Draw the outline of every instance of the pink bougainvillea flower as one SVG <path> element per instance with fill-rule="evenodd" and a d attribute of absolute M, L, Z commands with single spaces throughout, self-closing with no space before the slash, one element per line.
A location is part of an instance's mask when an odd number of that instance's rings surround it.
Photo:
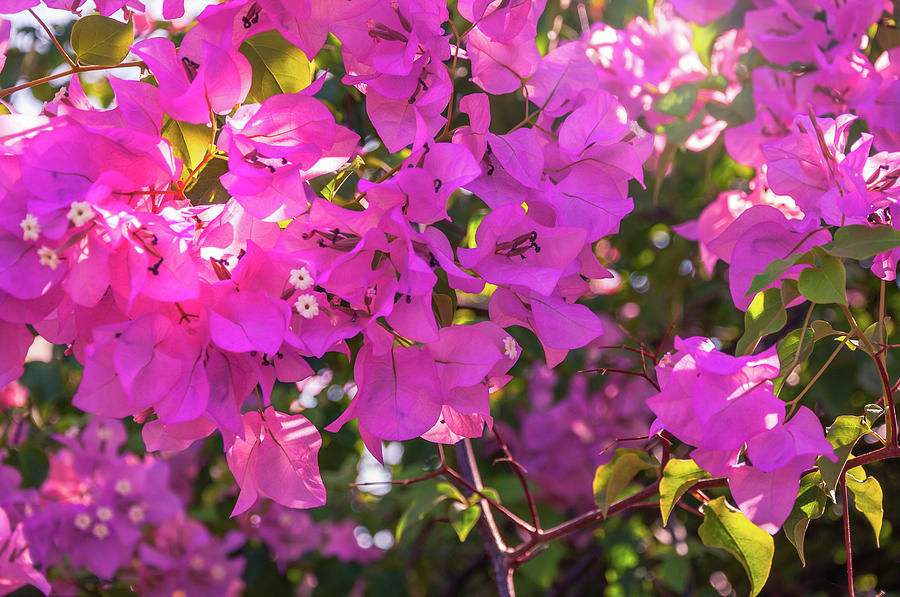
<path fill-rule="evenodd" d="M 325 503 L 325 489 L 320 478 L 317 457 L 322 440 L 315 427 L 304 416 L 284 414 L 269 406 L 264 412 L 252 411 L 242 414 L 243 437 L 235 436 L 227 438 L 226 456 L 228 465 L 241 489 L 232 516 L 245 512 L 255 504 L 260 496 L 269 498 L 282 505 L 292 508 L 307 508 L 320 506 Z"/>
<path fill-rule="evenodd" d="M 0 589 L 4 594 L 14 592 L 19 588 L 28 585 L 33 585 L 46 595 L 50 594 L 51 588 L 44 575 L 35 569 L 21 522 L 13 528 L 5 511 L 0 507 Z"/>
<path fill-rule="evenodd" d="M 650 430 L 666 429 L 683 441 L 697 447 L 690 456 L 702 467 L 714 475 L 728 477 L 733 496 L 744 513 L 753 522 L 771 534 L 776 533 L 791 511 L 802 472 L 811 467 L 820 454 L 835 460 L 835 455 L 818 419 L 808 408 L 802 406 L 790 421 L 784 422 L 785 404 L 774 395 L 772 380 L 779 375 L 781 369 L 775 346 L 758 355 L 735 357 L 719 352 L 708 338 L 675 339 L 676 354 L 665 356 L 656 369 L 661 391 L 647 400 L 647 404 L 657 417 Z M 748 462 L 741 462 L 739 458 L 745 446 Z"/>
<path fill-rule="evenodd" d="M 672 0 L 672 4 L 677 12 L 683 17 L 700 25 L 704 26 L 722 17 L 731 11 L 734 7 L 736 0 Z"/>
<path fill-rule="evenodd" d="M 189 56 L 177 51 L 172 41 L 158 37 L 140 41 L 132 47 L 132 51 L 145 61 L 159 83 L 161 106 L 174 119 L 195 124 L 204 124 L 210 122 L 210 111 L 220 114 L 228 113 L 245 99 L 250 88 L 251 68 L 248 60 L 234 48 L 216 46 L 204 41 L 201 53 Z"/>

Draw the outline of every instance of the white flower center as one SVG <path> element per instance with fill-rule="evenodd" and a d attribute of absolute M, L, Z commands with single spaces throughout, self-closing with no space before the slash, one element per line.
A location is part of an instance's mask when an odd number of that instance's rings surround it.
<path fill-rule="evenodd" d="M 316 297 L 311 294 L 303 294 L 298 297 L 294 305 L 300 315 L 307 319 L 311 319 L 319 314 L 319 306 Z"/>
<path fill-rule="evenodd" d="M 98 522 L 93 526 L 92 530 L 92 534 L 97 538 L 102 540 L 108 537 L 110 533 L 109 528 L 106 524 L 102 522 Z"/>
<path fill-rule="evenodd" d="M 125 496 L 131 493 L 132 487 L 131 483 L 126 479 L 121 479 L 116 482 L 115 487 L 115 491 L 118 495 Z"/>
<path fill-rule="evenodd" d="M 97 518 L 101 521 L 106 522 L 113 518 L 113 512 L 108 506 L 102 506 L 97 508 L 96 513 Z"/>
<path fill-rule="evenodd" d="M 52 270 L 56 270 L 61 260 L 55 251 L 46 246 L 42 246 L 37 252 L 40 262 L 40 264 L 48 267 Z"/>
<path fill-rule="evenodd" d="M 299 290 L 306 290 L 313 286 L 314 281 L 310 273 L 306 267 L 302 267 L 298 269 L 292 269 L 290 273 L 289 283 L 295 288 Z"/>
<path fill-rule="evenodd" d="M 510 336 L 506 336 L 503 341 L 504 349 L 504 354 L 510 359 L 515 361 L 518 356 L 518 346 L 515 340 Z"/>
<path fill-rule="evenodd" d="M 80 530 L 85 531 L 91 526 L 92 520 L 88 514 L 84 513 L 79 513 L 74 520 L 74 525 Z"/>
<path fill-rule="evenodd" d="M 73 202 L 67 215 L 67 217 L 76 227 L 80 227 L 92 219 L 96 215 L 89 202 L 85 201 Z"/>
<path fill-rule="evenodd" d="M 144 521 L 145 517 L 144 507 L 136 504 L 130 507 L 128 511 L 128 516 L 130 520 L 134 524 L 139 524 Z"/>
<path fill-rule="evenodd" d="M 23 240 L 28 241 L 38 240 L 41 231 L 41 227 L 36 217 L 28 213 L 20 223 L 20 226 L 23 231 Z"/>

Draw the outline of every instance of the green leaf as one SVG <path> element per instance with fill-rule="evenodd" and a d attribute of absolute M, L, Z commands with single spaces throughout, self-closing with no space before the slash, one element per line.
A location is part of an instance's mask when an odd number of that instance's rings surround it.
<path fill-rule="evenodd" d="M 412 500 L 398 521 L 395 531 L 395 535 L 398 542 L 406 531 L 413 526 L 424 519 L 437 505 L 447 499 L 447 496 L 441 494 L 435 495 L 435 486 L 431 485 L 422 485 L 422 489 Z"/>
<path fill-rule="evenodd" d="M 846 257 L 856 259 L 866 259 L 880 253 L 889 251 L 900 246 L 900 230 L 896 230 L 891 226 L 879 226 L 871 227 L 863 225 L 851 225 L 838 228 L 832 241 L 821 247 L 832 255 L 839 257 Z"/>
<path fill-rule="evenodd" d="M 873 477 L 867 477 L 862 467 L 855 467 L 847 472 L 846 477 L 847 489 L 854 495 L 854 505 L 857 510 L 864 515 L 872 527 L 875 534 L 876 543 L 880 548 L 880 535 L 883 519 L 883 492 L 879 482 Z"/>
<path fill-rule="evenodd" d="M 816 462 L 825 485 L 825 489 L 833 501 L 837 502 L 835 491 L 839 481 L 840 473 L 851 454 L 852 450 L 857 442 L 869 429 L 860 416 L 852 415 L 842 415 L 837 417 L 832 425 L 826 430 L 826 439 L 831 443 L 838 458 L 837 462 L 832 462 L 824 456 L 819 456 Z"/>
<path fill-rule="evenodd" d="M 821 475 L 817 470 L 801 478 L 799 492 L 791 513 L 786 520 L 782 529 L 789 541 L 793 544 L 804 568 L 806 564 L 805 560 L 804 547 L 805 536 L 810 520 L 820 518 L 825 510 L 826 498 Z"/>
<path fill-rule="evenodd" d="M 161 129 L 161 136 L 171 143 L 175 157 L 183 161 L 184 168 L 183 177 L 187 176 L 206 156 L 211 138 L 211 129 L 204 125 L 195 125 L 174 120 L 166 116 Z"/>
<path fill-rule="evenodd" d="M 186 187 L 185 192 L 186 196 L 194 206 L 226 202 L 231 197 L 220 181 L 220 177 L 228 171 L 226 160 L 212 159 L 201 169 L 192 183 Z"/>
<path fill-rule="evenodd" d="M 763 272 L 754 276 L 750 289 L 747 291 L 746 296 L 750 296 L 754 295 L 767 287 L 784 274 L 787 270 L 798 262 L 805 254 L 797 254 L 785 259 L 778 259 L 773 261 L 765 268 Z"/>
<path fill-rule="evenodd" d="M 801 296 L 798 286 L 797 281 L 789 278 L 782 280 L 781 289 L 781 293 L 782 303 L 786 306 Z"/>
<path fill-rule="evenodd" d="M 829 322 L 822 320 L 816 320 L 811 323 L 811 328 L 814 333 L 815 342 L 827 337 L 834 335 L 846 335 L 845 332 L 834 330 L 832 326 Z"/>
<path fill-rule="evenodd" d="M 801 294 L 812 302 L 823 304 L 835 303 L 847 305 L 846 290 L 846 272 L 842 260 L 837 257 L 822 253 L 817 256 L 817 265 L 813 267 L 804 269 L 799 275 L 798 288 Z"/>
<path fill-rule="evenodd" d="M 361 156 L 357 156 L 352 162 L 342 165 L 335 176 L 321 189 L 321 194 L 330 201 L 334 201 L 338 190 L 349 177 L 361 168 L 365 166 L 365 161 Z"/>
<path fill-rule="evenodd" d="M 489 498 L 494 502 L 498 504 L 502 504 L 499 493 L 497 490 L 491 487 L 485 487 L 480 490 L 481 493 Z"/>
<path fill-rule="evenodd" d="M 251 37 L 242 43 L 239 50 L 248 60 L 252 68 L 252 79 L 249 97 L 260 103 L 273 95 L 298 92 L 310 84 L 314 71 L 314 66 L 301 50 L 286 40 L 275 29 Z"/>
<path fill-rule="evenodd" d="M 669 92 L 657 98 L 653 104 L 653 109 L 658 112 L 665 114 L 682 118 L 687 116 L 691 111 L 696 103 L 698 94 L 698 88 L 697 84 L 684 84 L 673 89 Z"/>
<path fill-rule="evenodd" d="M 867 404 L 864 409 L 864 414 L 867 424 L 870 429 L 885 412 L 883 406 L 876 404 Z"/>
<path fill-rule="evenodd" d="M 811 327 L 804 330 L 797 329 L 791 332 L 780 341 L 777 346 L 777 352 L 781 366 L 780 376 L 788 375 L 796 358 L 797 364 L 803 363 L 809 356 L 812 352 L 815 340 L 815 335 Z M 799 358 L 797 357 L 799 349 Z"/>
<path fill-rule="evenodd" d="M 86 64 L 112 66 L 120 64 L 128 55 L 130 46 L 134 40 L 133 27 L 131 23 L 124 23 L 111 18 L 99 15 L 89 15 L 76 21 L 71 32 L 71 43 L 79 62 Z"/>
<path fill-rule="evenodd" d="M 481 511 L 480 506 L 476 504 L 466 507 L 457 502 L 453 502 L 449 509 L 449 517 L 451 525 L 462 543 L 464 542 L 470 532 L 474 527 L 480 515 Z"/>
<path fill-rule="evenodd" d="M 745 313 L 745 330 L 743 335 L 737 343 L 736 350 L 737 354 L 749 354 L 756 346 L 759 339 L 766 335 L 779 331 L 787 323 L 787 314 L 783 303 L 781 289 L 771 288 L 756 295 Z"/>
<path fill-rule="evenodd" d="M 31 443 L 25 443 L 13 452 L 14 458 L 14 466 L 18 469 L 22 476 L 21 486 L 27 488 L 36 488 L 43 484 L 49 472 L 49 463 L 46 455 L 45 450 Z"/>
<path fill-rule="evenodd" d="M 657 466 L 645 452 L 632 449 L 618 449 L 612 461 L 599 467 L 596 471 L 593 486 L 596 502 L 605 516 L 609 507 L 640 471 L 655 468 Z"/>
<path fill-rule="evenodd" d="M 712 49 L 715 41 L 722 31 L 715 23 L 711 23 L 705 26 L 701 26 L 693 23 L 692 40 L 694 48 L 698 56 L 706 67 L 710 69 L 710 64 Z"/>
<path fill-rule="evenodd" d="M 697 530 L 703 544 L 709 547 L 716 547 L 724 549 L 730 553 L 741 563 L 748 575 L 751 585 L 751 597 L 760 593 L 768 577 L 774 552 L 774 542 L 772 536 L 752 523 L 741 512 L 730 509 L 724 497 L 719 497 L 706 504 L 703 509 L 704 521 Z"/>
<path fill-rule="evenodd" d="M 709 473 L 701 468 L 692 460 L 670 459 L 664 467 L 659 487 L 660 499 L 660 508 L 664 526 L 667 524 L 668 517 L 678 500 L 694 485 L 697 480 L 710 477 Z"/>
<path fill-rule="evenodd" d="M 436 485 L 437 492 L 446 497 L 461 503 L 467 506 L 468 501 L 464 495 L 454 486 L 446 482 L 438 482 Z"/>
<path fill-rule="evenodd" d="M 703 121 L 708 112 L 704 109 L 698 111 L 690 121 L 678 120 L 657 127 L 656 132 L 661 133 L 666 135 L 667 142 L 670 142 L 677 146 L 681 146 L 685 143 L 687 139 L 703 126 Z"/>

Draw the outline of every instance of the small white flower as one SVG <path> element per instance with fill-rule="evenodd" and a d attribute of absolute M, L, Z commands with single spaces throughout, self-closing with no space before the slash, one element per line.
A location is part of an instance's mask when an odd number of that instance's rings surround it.
<path fill-rule="evenodd" d="M 112 509 L 106 506 L 102 506 L 97 508 L 96 513 L 97 518 L 101 521 L 106 522 L 110 521 L 113 517 L 113 513 Z"/>
<path fill-rule="evenodd" d="M 67 217 L 76 227 L 80 227 L 92 219 L 96 215 L 89 202 L 85 201 L 77 202 L 78 201 L 72 203 L 69 211 Z"/>
<path fill-rule="evenodd" d="M 139 524 L 144 521 L 145 517 L 145 512 L 143 507 L 137 504 L 134 504 L 129 508 L 128 513 L 129 518 L 133 524 Z"/>
<path fill-rule="evenodd" d="M 52 270 L 56 270 L 60 263 L 60 259 L 56 252 L 46 246 L 42 246 L 37 253 L 39 257 L 41 265 L 48 266 Z"/>
<path fill-rule="evenodd" d="M 102 522 L 98 522 L 93 526 L 92 530 L 92 534 L 97 538 L 102 540 L 109 536 L 110 533 L 109 528 L 106 524 Z"/>
<path fill-rule="evenodd" d="M 23 231 L 23 240 L 28 241 L 38 240 L 41 232 L 41 227 L 35 215 L 27 214 L 24 219 L 19 223 Z"/>
<path fill-rule="evenodd" d="M 87 514 L 82 512 L 77 515 L 73 521 L 75 526 L 80 530 L 85 531 L 91 526 L 92 522 L 91 517 Z"/>
<path fill-rule="evenodd" d="M 117 494 L 123 496 L 130 494 L 132 490 L 132 486 L 130 482 L 126 479 L 121 479 L 116 482 L 114 489 Z"/>
<path fill-rule="evenodd" d="M 518 346 L 515 340 L 510 336 L 506 336 L 503 341 L 504 347 L 504 354 L 510 359 L 515 361 L 518 356 Z"/>
<path fill-rule="evenodd" d="M 319 306 L 316 297 L 311 294 L 303 294 L 298 297 L 294 305 L 300 315 L 307 319 L 311 319 L 319 314 Z"/>
<path fill-rule="evenodd" d="M 290 273 L 289 283 L 295 288 L 299 290 L 306 290 L 313 286 L 314 280 L 306 267 L 302 267 L 298 269 L 292 269 Z"/>

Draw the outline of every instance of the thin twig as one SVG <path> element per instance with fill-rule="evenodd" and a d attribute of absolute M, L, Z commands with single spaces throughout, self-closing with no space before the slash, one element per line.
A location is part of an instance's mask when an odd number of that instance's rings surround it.
<path fill-rule="evenodd" d="M 846 563 L 848 590 L 849 597 L 855 597 L 855 591 L 853 579 L 852 553 L 851 542 L 849 512 L 849 504 L 846 483 L 846 473 L 842 473 L 840 481 L 843 511 L 843 525 L 846 556 Z"/>
<path fill-rule="evenodd" d="M 871 342 L 860 327 L 849 309 L 846 305 L 839 305 L 846 318 L 853 328 L 857 335 L 869 351 L 876 365 L 881 381 L 885 399 L 888 409 L 888 415 L 886 419 L 888 441 L 891 446 L 898 446 L 898 432 L 897 417 L 893 398 L 892 385 L 889 379 L 885 364 L 878 354 Z"/>
<path fill-rule="evenodd" d="M 35 13 L 33 9 L 29 9 L 28 11 L 38 22 L 50 38 L 53 44 L 61 55 L 71 68 L 77 69 L 78 67 L 75 62 L 64 50 L 52 31 L 40 17 Z"/>
<path fill-rule="evenodd" d="M 99 65 L 83 66 L 79 65 L 73 68 L 63 72 L 50 75 L 9 88 L 5 89 L 0 89 L 0 99 L 21 90 L 33 87 L 64 77 L 84 72 L 88 72 L 111 69 L 135 67 L 146 68 L 146 64 L 142 61 L 134 61 L 110 66 Z"/>
<path fill-rule="evenodd" d="M 787 403 L 791 408 L 788 418 L 793 414 L 798 403 L 811 388 L 816 381 L 821 377 L 852 336 L 852 334 L 842 341 L 841 341 L 823 365 L 806 385 L 797 397 Z"/>

